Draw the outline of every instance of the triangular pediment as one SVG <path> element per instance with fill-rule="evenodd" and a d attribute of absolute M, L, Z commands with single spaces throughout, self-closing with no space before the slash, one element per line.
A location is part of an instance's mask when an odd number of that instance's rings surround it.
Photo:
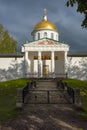
<path fill-rule="evenodd" d="M 46 38 L 44 39 L 43 39 L 32 42 L 24 44 L 24 46 L 53 46 L 64 45 L 62 46 L 66 45 L 65 46 L 68 44 L 61 43 L 57 41 L 52 40 L 47 38 Z"/>

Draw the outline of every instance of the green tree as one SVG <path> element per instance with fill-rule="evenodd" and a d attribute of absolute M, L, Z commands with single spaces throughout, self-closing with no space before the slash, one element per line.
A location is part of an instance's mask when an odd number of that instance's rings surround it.
<path fill-rule="evenodd" d="M 87 0 L 68 0 L 66 4 L 67 6 L 71 6 L 72 8 L 76 3 L 77 5 L 77 12 L 83 13 L 84 14 L 84 18 L 81 25 L 82 27 L 87 28 Z"/>
<path fill-rule="evenodd" d="M 13 39 L 10 35 L 7 30 L 6 31 L 1 23 L 0 25 L 0 53 L 13 53 L 17 51 L 16 44 L 17 46 L 17 41 Z"/>

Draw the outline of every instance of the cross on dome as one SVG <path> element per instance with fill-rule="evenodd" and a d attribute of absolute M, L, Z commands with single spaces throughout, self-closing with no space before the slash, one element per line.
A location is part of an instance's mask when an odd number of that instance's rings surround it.
<path fill-rule="evenodd" d="M 43 18 L 46 22 L 47 20 L 46 9 L 45 7 L 44 10 L 44 14 Z"/>

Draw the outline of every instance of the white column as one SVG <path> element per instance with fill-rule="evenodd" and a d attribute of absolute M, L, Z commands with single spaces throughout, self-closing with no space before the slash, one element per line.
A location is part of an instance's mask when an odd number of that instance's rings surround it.
<path fill-rule="evenodd" d="M 68 60 L 67 51 L 65 51 L 65 62 L 64 67 L 64 71 L 67 75 L 68 69 L 68 63 L 69 65 Z"/>
<path fill-rule="evenodd" d="M 38 77 L 41 77 L 42 73 L 42 63 L 41 56 L 41 52 L 39 50 L 38 55 Z"/>
<path fill-rule="evenodd" d="M 25 58 L 27 61 L 28 57 L 28 52 L 25 52 Z"/>
<path fill-rule="evenodd" d="M 54 51 L 52 51 L 51 54 L 51 61 L 52 59 L 51 69 L 52 75 L 53 73 L 52 77 L 55 77 L 55 60 Z"/>
<path fill-rule="evenodd" d="M 28 52 L 25 52 L 25 74 L 27 78 L 28 76 Z"/>

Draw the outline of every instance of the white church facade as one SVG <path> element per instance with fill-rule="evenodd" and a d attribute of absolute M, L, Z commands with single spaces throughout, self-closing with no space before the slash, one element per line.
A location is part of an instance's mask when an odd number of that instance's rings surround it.
<path fill-rule="evenodd" d="M 33 40 L 32 42 L 26 42 L 26 43 L 22 45 L 22 53 L 10 54 L 0 54 L 0 81 L 3 81 L 18 78 L 23 78 L 21 77 L 28 78 L 66 78 L 67 75 L 70 78 L 75 78 L 85 80 L 87 80 L 87 53 L 85 52 L 70 52 L 68 44 L 61 43 L 59 40 L 59 33 L 57 28 L 53 23 L 48 20 L 46 13 L 46 9 L 44 9 L 44 13 L 43 18 L 41 21 L 36 24 L 31 34 L 32 34 Z"/>

